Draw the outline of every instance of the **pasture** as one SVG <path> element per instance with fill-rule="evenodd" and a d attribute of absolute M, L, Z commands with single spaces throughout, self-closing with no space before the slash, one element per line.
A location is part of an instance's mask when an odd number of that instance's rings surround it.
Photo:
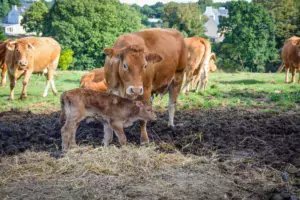
<path fill-rule="evenodd" d="M 283 84 L 284 74 L 258 73 L 211 73 L 207 90 L 198 94 L 190 93 L 180 95 L 175 120 L 175 129 L 167 128 L 167 108 L 168 96 L 154 98 L 154 108 L 158 117 L 157 121 L 148 123 L 147 127 L 151 144 L 147 146 L 139 146 L 140 129 L 138 123 L 124 130 L 130 145 L 120 148 L 114 136 L 114 144 L 107 148 L 102 148 L 103 128 L 100 122 L 82 122 L 77 132 L 77 142 L 81 147 L 63 155 L 60 151 L 61 141 L 58 120 L 60 109 L 59 96 L 54 96 L 50 90 L 47 98 L 41 98 L 46 82 L 45 77 L 33 75 L 29 83 L 27 101 L 18 100 L 21 89 L 21 80 L 16 84 L 15 101 L 9 101 L 9 83 L 0 89 L 0 199 L 168 199 L 279 199 L 285 196 L 300 197 L 300 84 Z M 86 72 L 70 71 L 66 72 L 58 71 L 54 81 L 60 94 L 66 90 L 78 87 L 81 76 Z M 282 171 L 288 178 L 287 184 L 282 181 Z"/>

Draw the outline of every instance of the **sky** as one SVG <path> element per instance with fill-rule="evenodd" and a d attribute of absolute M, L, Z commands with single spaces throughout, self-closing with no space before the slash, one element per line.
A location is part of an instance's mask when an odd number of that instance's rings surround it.
<path fill-rule="evenodd" d="M 135 3 L 141 6 L 143 6 L 145 4 L 152 5 L 158 2 L 167 3 L 171 1 L 181 3 L 196 2 L 198 2 L 198 0 L 120 0 L 120 2 L 124 3 L 133 4 Z"/>

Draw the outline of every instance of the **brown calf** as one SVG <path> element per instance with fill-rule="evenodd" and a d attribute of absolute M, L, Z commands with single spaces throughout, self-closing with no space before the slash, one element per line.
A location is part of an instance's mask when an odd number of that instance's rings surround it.
<path fill-rule="evenodd" d="M 62 138 L 62 144 L 63 150 L 67 150 L 70 147 L 76 146 L 76 131 L 79 125 L 80 121 L 87 117 L 93 117 L 101 121 L 104 126 L 104 138 L 103 142 L 105 146 L 108 146 L 113 137 L 113 131 L 115 131 L 121 145 L 126 145 L 126 137 L 122 128 L 132 125 L 132 123 L 138 120 L 155 120 L 156 116 L 152 109 L 152 107 L 150 103 L 139 101 L 134 101 L 100 91 L 96 91 L 80 88 L 75 89 L 64 92 L 61 96 L 61 104 L 62 110 L 60 118 L 61 123 L 66 116 L 66 121 L 61 130 Z"/>
<path fill-rule="evenodd" d="M 80 83 L 80 87 L 83 88 L 90 89 L 98 91 L 106 91 L 107 89 L 106 80 L 105 82 L 104 73 L 104 69 L 103 67 L 99 69 L 95 69 L 91 71 L 87 74 L 85 74 L 82 78 Z"/>

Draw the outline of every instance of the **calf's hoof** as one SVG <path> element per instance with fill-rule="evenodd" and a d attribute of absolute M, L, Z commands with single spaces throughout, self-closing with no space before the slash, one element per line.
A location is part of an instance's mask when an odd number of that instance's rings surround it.
<path fill-rule="evenodd" d="M 148 146 L 149 144 L 149 139 L 142 139 L 141 137 L 140 141 L 140 145 L 143 146 Z"/>

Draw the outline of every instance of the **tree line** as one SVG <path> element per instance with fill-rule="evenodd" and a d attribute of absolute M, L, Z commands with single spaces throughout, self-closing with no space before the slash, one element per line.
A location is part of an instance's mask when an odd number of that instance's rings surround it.
<path fill-rule="evenodd" d="M 186 38 L 195 36 L 206 37 L 204 24 L 208 18 L 201 17 L 207 5 L 217 8 L 223 6 L 229 10 L 229 18 L 220 18 L 219 31 L 226 37 L 222 43 L 213 43 L 213 49 L 217 54 L 218 58 L 217 63 L 219 68 L 228 71 L 234 70 L 267 72 L 276 70 L 280 62 L 280 50 L 285 40 L 294 35 L 300 35 L 300 0 L 253 0 L 251 4 L 244 1 L 234 1 L 215 5 L 211 0 L 200 0 L 196 3 L 177 3 L 171 2 L 167 4 L 159 3 L 150 6 L 146 5 L 142 7 L 136 4 L 130 5 L 122 4 L 117 0 L 61 0 L 50 4 L 44 1 L 33 3 L 25 14 L 21 23 L 27 32 L 34 32 L 38 35 L 54 37 L 63 47 L 60 65 L 61 69 L 89 70 L 103 65 L 105 57 L 102 51 L 104 47 L 111 46 L 119 35 L 137 31 L 149 27 L 148 18 L 160 18 L 163 22 L 162 27 L 178 29 Z M 19 0 L 1 0 L 0 9 L 0 16 L 5 16 L 9 12 L 11 5 L 20 5 Z"/>

